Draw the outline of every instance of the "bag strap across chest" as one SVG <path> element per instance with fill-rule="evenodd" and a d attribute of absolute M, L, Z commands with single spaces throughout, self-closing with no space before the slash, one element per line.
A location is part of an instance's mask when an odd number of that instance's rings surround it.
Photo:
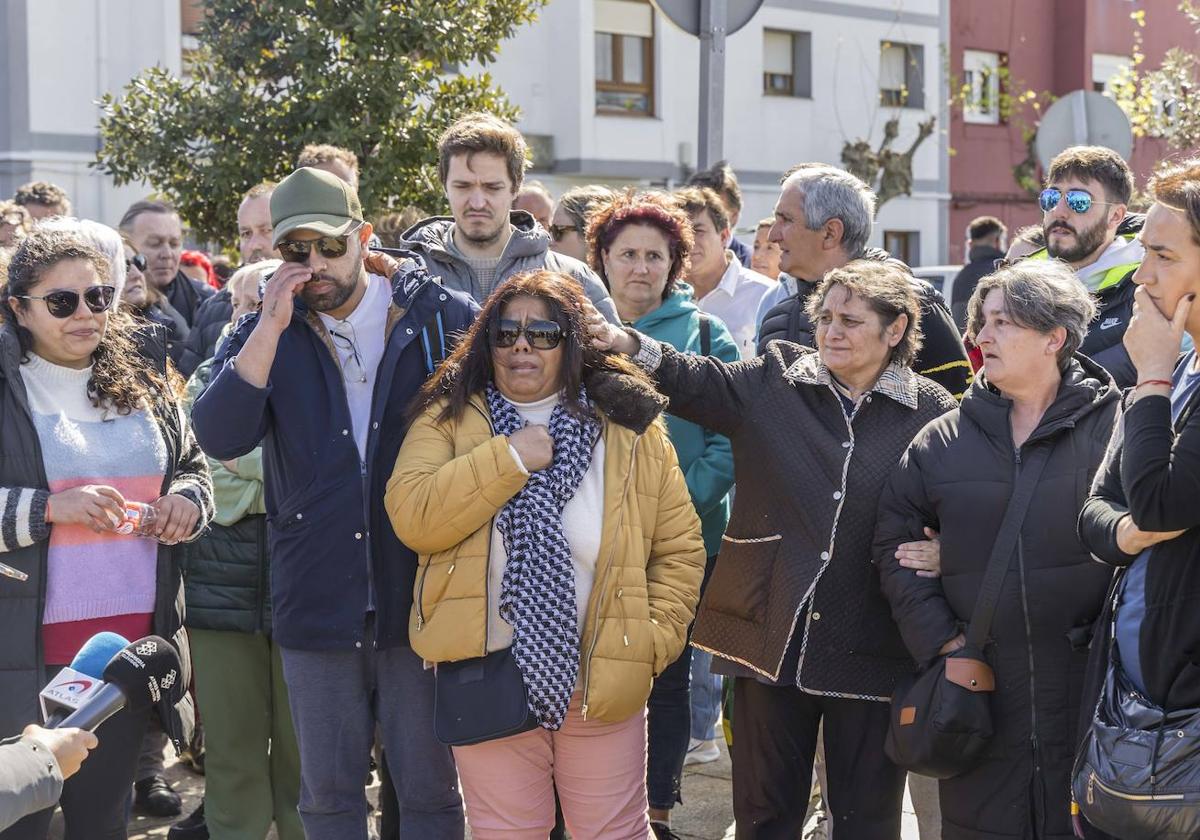
<path fill-rule="evenodd" d="M 981 651 L 989 633 L 1005 577 L 1011 565 L 1024 519 L 1051 449 L 1050 444 L 1043 444 L 1032 449 L 1021 465 L 995 541 L 988 562 L 966 634 L 966 647 L 975 651 Z"/>

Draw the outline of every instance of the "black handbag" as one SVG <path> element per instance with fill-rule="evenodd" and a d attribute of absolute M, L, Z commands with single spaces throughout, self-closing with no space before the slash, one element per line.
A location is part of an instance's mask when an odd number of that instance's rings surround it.
<path fill-rule="evenodd" d="M 1110 646 L 1107 670 L 1101 694 L 1072 772 L 1072 794 L 1084 817 L 1097 829 L 1120 838 L 1194 838 L 1200 835 L 1200 709 L 1164 710 L 1141 695 L 1132 685 L 1121 668 L 1114 644 Z"/>
<path fill-rule="evenodd" d="M 435 735 L 441 743 L 451 746 L 466 746 L 505 737 L 534 729 L 538 724 L 529 707 L 524 680 L 510 647 L 477 658 L 436 664 L 435 673 L 435 696 L 434 725 Z"/>
<path fill-rule="evenodd" d="M 1025 459 L 997 534 L 967 631 L 965 647 L 939 659 L 924 671 L 899 682 L 893 695 L 885 751 L 889 759 L 901 768 L 932 778 L 947 779 L 971 770 L 981 759 L 994 733 L 991 711 L 991 694 L 995 688 L 994 672 L 985 657 L 984 650 L 1004 580 L 1012 560 L 1023 521 L 1051 447 L 1043 446 L 1033 449 Z"/>

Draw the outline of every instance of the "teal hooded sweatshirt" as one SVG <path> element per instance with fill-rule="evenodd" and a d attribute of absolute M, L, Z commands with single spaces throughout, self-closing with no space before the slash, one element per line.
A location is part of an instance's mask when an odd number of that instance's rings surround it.
<path fill-rule="evenodd" d="M 667 423 L 670 438 L 675 448 L 692 501 L 702 522 L 702 533 L 707 555 L 711 557 L 717 554 L 730 514 L 729 494 L 734 482 L 733 457 L 729 438 L 668 414 Z M 632 325 L 637 330 L 680 351 L 697 354 L 701 352 L 700 329 L 701 311 L 692 299 L 694 290 L 686 284 L 679 282 L 660 307 L 636 320 Z M 740 361 L 738 348 L 726 326 L 718 317 L 706 315 L 710 322 L 710 354 L 728 363 Z"/>

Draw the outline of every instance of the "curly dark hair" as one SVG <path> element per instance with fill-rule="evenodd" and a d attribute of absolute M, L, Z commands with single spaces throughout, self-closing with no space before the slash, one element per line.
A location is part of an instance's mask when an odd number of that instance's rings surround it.
<path fill-rule="evenodd" d="M 649 384 L 646 374 L 622 356 L 603 353 L 593 346 L 586 324 L 586 299 L 578 282 L 569 276 L 548 270 L 535 270 L 514 274 L 485 301 L 481 312 L 451 354 L 425 383 L 409 412 L 413 420 L 435 402 L 445 399 L 447 403 L 438 418 L 441 423 L 460 418 L 466 409 L 472 395 L 482 392 L 493 377 L 491 337 L 506 305 L 518 297 L 529 297 L 544 301 L 549 311 L 549 318 L 561 327 L 563 335 L 559 346 L 562 350 L 561 381 L 564 408 L 579 417 L 587 413 L 579 399 L 580 385 L 586 385 L 597 373 L 614 373 L 630 375 Z"/>
<path fill-rule="evenodd" d="M 111 408 L 123 416 L 142 408 L 149 408 L 159 400 L 174 398 L 180 391 L 180 377 L 170 369 L 166 378 L 144 363 L 134 338 L 138 328 L 135 320 L 118 306 L 108 310 L 106 325 L 100 342 L 93 354 L 93 374 L 88 383 L 88 395 L 95 407 Z M 110 279 L 111 267 L 107 258 L 84 241 L 66 232 L 35 228 L 12 255 L 8 268 L 6 285 L 0 291 L 0 320 L 11 322 L 17 333 L 23 362 L 27 362 L 33 345 L 33 335 L 17 321 L 14 304 L 24 310 L 34 302 L 18 299 L 30 291 L 53 266 L 68 260 L 81 260 L 91 264 L 102 281 Z"/>
<path fill-rule="evenodd" d="M 666 285 L 663 292 L 663 301 L 668 297 L 682 274 L 690 268 L 689 256 L 694 245 L 694 235 L 690 219 L 673 196 L 659 192 L 637 192 L 632 188 L 616 195 L 611 202 L 598 206 L 590 216 L 587 229 L 588 256 L 590 264 L 608 287 L 609 282 L 604 268 L 602 254 L 610 249 L 618 235 L 629 225 L 643 225 L 657 228 L 667 238 L 671 260 Z"/>

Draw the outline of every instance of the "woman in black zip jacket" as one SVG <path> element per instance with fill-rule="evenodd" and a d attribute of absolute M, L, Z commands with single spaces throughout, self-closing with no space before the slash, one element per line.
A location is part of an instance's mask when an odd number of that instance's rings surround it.
<path fill-rule="evenodd" d="M 1148 255 L 1133 278 L 1137 284 L 1133 318 L 1123 340 L 1137 371 L 1137 385 L 1126 394 L 1120 421 L 1102 470 L 1079 519 L 1080 537 L 1099 560 L 1123 569 L 1115 587 L 1115 630 L 1118 661 L 1126 676 L 1155 704 L 1169 710 L 1200 707 L 1200 528 L 1200 399 L 1200 368 L 1194 348 L 1180 359 L 1177 350 L 1184 333 L 1200 338 L 1200 307 L 1193 303 L 1200 286 L 1200 164 L 1194 160 L 1159 174 L 1150 185 L 1157 201 L 1148 214 L 1142 236 Z M 1109 601 L 1092 659 L 1093 704 L 1107 658 L 1113 618 Z"/>
<path fill-rule="evenodd" d="M 1102 607 L 1112 570 L 1094 562 L 1076 534 L 1075 523 L 1110 436 L 1117 404 L 1116 387 L 1102 368 L 1076 352 L 1095 310 L 1087 292 L 1063 264 L 1025 262 L 982 279 L 969 304 L 969 333 L 984 355 L 985 369 L 964 396 L 960 408 L 933 421 L 915 438 L 881 497 L 875 547 L 882 587 L 907 648 L 922 666 L 963 645 L 963 630 L 972 617 L 984 573 L 1009 500 L 1031 453 L 1048 449 L 1006 576 L 984 653 L 997 674 L 991 709 L 995 734 L 983 759 L 970 771 L 940 783 L 944 840 L 1067 840 L 1072 837 L 1069 780 L 1091 628 Z M 904 543 L 921 538 L 927 526 L 940 531 L 941 578 L 919 577 L 902 565 Z"/>

